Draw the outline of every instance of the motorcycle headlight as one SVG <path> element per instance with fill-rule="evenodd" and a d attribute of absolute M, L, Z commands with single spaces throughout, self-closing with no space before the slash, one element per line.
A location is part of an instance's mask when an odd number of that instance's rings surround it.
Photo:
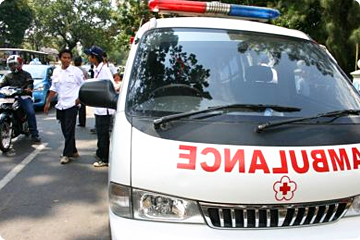
<path fill-rule="evenodd" d="M 1 94 L 6 96 L 10 96 L 16 93 L 17 90 L 12 87 L 10 87 L 6 86 L 6 87 L 1 88 L 0 92 Z"/>
<path fill-rule="evenodd" d="M 351 205 L 347 211 L 345 215 L 345 217 L 355 216 L 359 216 L 360 214 L 360 196 L 356 196 L 358 197 L 354 197 L 354 199 Z"/>
<path fill-rule="evenodd" d="M 136 189 L 132 189 L 126 186 L 110 183 L 109 197 L 111 209 L 117 216 L 137 219 L 155 221 L 174 222 L 197 223 L 204 223 L 204 220 L 200 212 L 199 207 L 196 201 L 189 200 L 171 196 Z"/>

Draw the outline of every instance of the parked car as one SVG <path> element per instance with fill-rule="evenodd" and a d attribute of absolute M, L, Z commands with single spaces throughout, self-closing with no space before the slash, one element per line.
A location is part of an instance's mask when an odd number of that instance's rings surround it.
<path fill-rule="evenodd" d="M 51 78 L 53 71 L 55 67 L 50 65 L 29 65 L 25 64 L 24 66 L 23 64 L 23 69 L 31 74 L 31 75 L 34 80 L 34 86 L 33 97 L 34 107 L 42 107 L 45 105 L 47 96 L 51 85 Z M 54 97 L 53 101 L 57 101 L 56 97 L 55 99 Z"/>

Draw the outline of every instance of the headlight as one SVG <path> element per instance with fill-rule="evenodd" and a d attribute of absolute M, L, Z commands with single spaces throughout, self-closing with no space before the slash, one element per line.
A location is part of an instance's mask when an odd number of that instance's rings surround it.
<path fill-rule="evenodd" d="M 200 223 L 204 223 L 204 220 L 199 210 L 197 202 L 170 196 L 136 189 L 131 189 L 126 186 L 110 183 L 109 197 L 111 209 L 117 216 L 145 220 L 171 222 Z"/>
<path fill-rule="evenodd" d="M 12 87 L 10 87 L 6 86 L 6 87 L 1 88 L 0 93 L 6 96 L 10 96 L 16 93 L 17 90 Z"/>
<path fill-rule="evenodd" d="M 45 86 L 43 85 L 39 85 L 41 86 L 36 86 L 38 87 L 34 88 L 34 91 L 44 91 L 45 90 Z"/>
<path fill-rule="evenodd" d="M 354 216 L 359 216 L 360 214 L 360 196 L 356 196 L 358 197 L 354 197 L 354 199 L 350 207 L 347 211 L 345 215 L 345 217 Z"/>
<path fill-rule="evenodd" d="M 117 215 L 123 217 L 128 218 L 132 218 L 133 213 L 132 215 L 131 195 L 131 191 L 130 187 L 119 185 L 112 183 L 110 183 L 109 190 L 109 201 L 111 210 Z"/>

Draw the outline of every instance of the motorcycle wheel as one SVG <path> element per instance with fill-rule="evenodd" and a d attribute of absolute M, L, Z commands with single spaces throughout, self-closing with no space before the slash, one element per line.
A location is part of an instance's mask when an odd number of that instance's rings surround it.
<path fill-rule="evenodd" d="M 23 131 L 25 136 L 28 137 L 30 136 L 30 131 L 27 120 L 24 124 L 23 122 Z"/>
<path fill-rule="evenodd" d="M 10 149 L 12 137 L 12 130 L 11 123 L 7 121 L 4 121 L 0 122 L 0 150 L 3 152 L 8 152 Z"/>

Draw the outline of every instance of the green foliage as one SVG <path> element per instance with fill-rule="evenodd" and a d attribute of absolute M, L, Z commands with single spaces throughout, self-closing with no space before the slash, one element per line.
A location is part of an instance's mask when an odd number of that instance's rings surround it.
<path fill-rule="evenodd" d="M 122 57 L 118 56 L 121 63 L 125 65 L 126 58 L 127 54 L 125 54 L 129 51 L 130 45 L 130 40 L 132 36 L 135 36 L 135 33 L 142 24 L 149 20 L 150 16 L 147 5 L 147 1 L 141 0 L 129 0 L 125 1 L 119 1 L 117 9 L 114 13 L 115 28 L 116 28 L 118 35 L 117 35 L 115 44 L 116 48 L 124 53 Z"/>
<path fill-rule="evenodd" d="M 326 39 L 325 44 L 337 60 L 340 66 L 348 73 L 354 70 L 355 48 L 355 43 L 359 41 L 359 34 L 360 28 L 359 24 L 360 20 L 360 8 L 358 3 L 354 1 L 344 0 L 320 0 L 322 8 L 323 6 L 322 16 L 324 24 L 323 23 L 323 28 L 326 33 Z"/>
<path fill-rule="evenodd" d="M 31 22 L 33 17 L 33 13 L 28 5 L 26 0 L 4 0 L 0 5 L 0 47 L 19 47 L 23 40 L 25 32 L 28 28 Z"/>
<path fill-rule="evenodd" d="M 112 38 L 110 29 L 111 23 L 111 7 L 110 0 L 89 0 L 85 1 L 75 0 L 58 0 L 54 1 L 42 0 L 32 0 L 32 5 L 36 13 L 36 19 L 39 21 L 34 21 L 32 30 L 34 35 L 33 38 L 34 40 L 40 35 L 52 37 L 60 48 L 67 47 L 72 50 L 80 43 L 85 47 L 88 47 L 94 44 L 101 46 L 106 49 L 108 49 L 111 43 Z M 38 38 L 39 43 L 44 39 Z"/>
<path fill-rule="evenodd" d="M 322 8 L 319 0 L 305 0 L 299 1 L 283 0 L 279 0 L 275 6 L 282 13 L 280 18 L 274 21 L 274 24 L 292 29 L 296 29 L 304 32 L 313 38 L 318 42 L 324 42 L 326 38 L 325 30 L 321 27 L 323 26 L 322 13 L 323 9 Z"/>

